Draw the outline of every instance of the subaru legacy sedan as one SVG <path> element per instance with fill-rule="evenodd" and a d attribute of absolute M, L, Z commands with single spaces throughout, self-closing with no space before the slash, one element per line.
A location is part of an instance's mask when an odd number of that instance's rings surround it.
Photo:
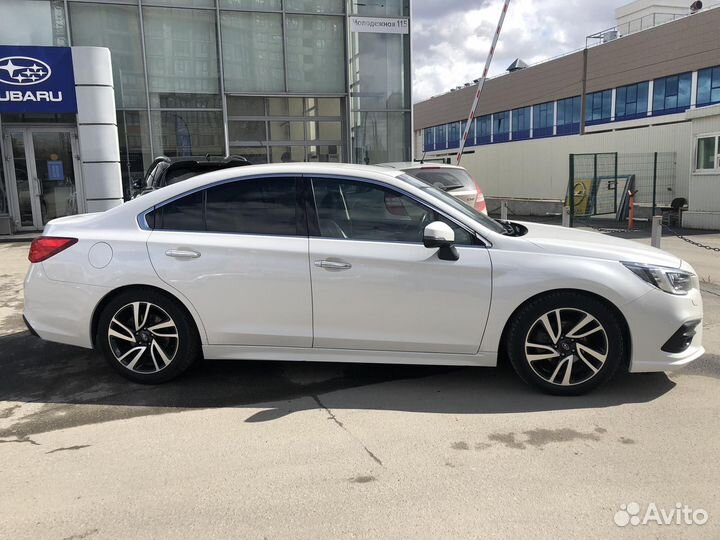
<path fill-rule="evenodd" d="M 678 369 L 701 356 L 702 305 L 697 275 L 687 263 L 666 252 L 599 234 L 540 224 L 495 221 L 439 189 L 397 170 L 359 165 L 316 164 L 279 164 L 237 168 L 204 174 L 153 192 L 105 212 L 51 220 L 29 251 L 30 266 L 25 283 L 25 320 L 31 331 L 45 340 L 98 349 L 114 369 L 129 379 L 142 383 L 162 383 L 180 375 L 197 359 L 277 360 L 494 366 L 506 357 L 522 380 L 553 394 L 581 394 L 609 380 L 621 368 L 634 373 Z"/>

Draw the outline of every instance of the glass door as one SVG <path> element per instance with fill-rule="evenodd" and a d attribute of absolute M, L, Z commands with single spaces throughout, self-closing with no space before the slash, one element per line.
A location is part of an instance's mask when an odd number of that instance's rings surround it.
<path fill-rule="evenodd" d="M 7 130 L 6 145 L 12 165 L 9 172 L 12 187 L 14 183 L 14 217 L 19 230 L 40 230 L 49 220 L 78 213 L 77 175 L 78 162 L 74 132 L 73 128 L 41 128 L 11 128 Z"/>

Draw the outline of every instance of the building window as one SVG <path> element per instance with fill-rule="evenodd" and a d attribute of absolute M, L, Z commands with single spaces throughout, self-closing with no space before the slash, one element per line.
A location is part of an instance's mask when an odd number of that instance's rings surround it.
<path fill-rule="evenodd" d="M 65 12 L 63 0 L 38 1 L 34 0 L 2 0 L 2 15 L 0 19 L 0 45 L 67 46 L 67 42 Z"/>
<path fill-rule="evenodd" d="M 460 133 L 460 122 L 454 122 L 449 124 L 448 125 L 448 148 L 458 148 L 461 134 Z"/>
<path fill-rule="evenodd" d="M 554 101 L 533 106 L 533 138 L 549 136 L 553 135 L 554 119 Z"/>
<path fill-rule="evenodd" d="M 713 135 L 711 136 L 704 136 L 697 139 L 696 171 L 714 171 L 720 169 L 720 135 Z"/>
<path fill-rule="evenodd" d="M 692 80 L 692 76 L 690 72 L 683 74 L 654 80 L 653 103 L 653 114 L 667 114 L 685 111 L 690 105 L 690 99 Z"/>
<path fill-rule="evenodd" d="M 215 17 L 212 11 L 195 9 L 143 8 L 143 14 L 149 87 L 151 108 L 220 108 L 219 86 L 219 71 L 218 66 Z"/>
<path fill-rule="evenodd" d="M 69 7 L 72 24 L 72 45 L 108 47 L 111 51 L 116 108 L 141 108 L 146 106 L 146 93 L 141 42 L 139 14 L 136 6 L 107 5 L 100 7 L 94 4 L 70 3 Z"/>
<path fill-rule="evenodd" d="M 605 122 L 611 120 L 612 104 L 612 90 L 607 90 L 588 94 L 586 98 L 586 123 L 592 125 L 592 124 Z"/>
<path fill-rule="evenodd" d="M 568 98 L 557 101 L 557 135 L 579 134 L 580 121 L 581 101 L 580 95 L 575 97 Z"/>
<path fill-rule="evenodd" d="M 502 112 L 493 114 L 493 138 L 494 142 L 501 142 L 508 141 L 510 128 L 509 123 L 509 111 Z"/>
<path fill-rule="evenodd" d="M 637 84 L 621 87 L 616 90 L 616 106 L 615 115 L 616 119 L 628 119 L 646 116 L 647 112 L 649 82 L 643 82 Z"/>
<path fill-rule="evenodd" d="M 244 156 L 253 163 L 282 162 L 338 162 L 343 160 L 343 123 L 342 118 L 343 102 L 342 98 L 316 97 L 279 97 L 227 96 L 229 145 L 231 154 Z"/>
<path fill-rule="evenodd" d="M 699 106 L 712 104 L 720 102 L 720 66 L 701 70 L 698 73 L 697 104 Z"/>
<path fill-rule="evenodd" d="M 531 107 L 526 107 L 524 108 L 516 109 L 512 111 L 512 134 L 513 140 L 520 140 L 530 138 L 530 129 Z"/>
<path fill-rule="evenodd" d="M 447 143 L 447 125 L 443 124 L 435 127 L 435 150 L 443 150 L 448 148 Z"/>
<path fill-rule="evenodd" d="M 475 145 L 487 144 L 491 142 L 491 135 L 492 119 L 491 115 L 484 115 L 474 120 L 475 124 Z"/>
<path fill-rule="evenodd" d="M 424 151 L 434 151 L 434 128 L 425 128 L 423 131 L 424 143 L 423 147 Z"/>
<path fill-rule="evenodd" d="M 223 120 L 221 111 L 171 111 L 156 111 L 151 113 L 152 130 L 154 141 L 153 147 L 156 154 L 161 154 L 171 157 L 213 155 L 224 155 L 223 126 Z"/>
<path fill-rule="evenodd" d="M 343 17 L 313 15 L 288 15 L 286 17 L 287 64 L 288 92 L 332 92 L 345 93 L 345 35 Z"/>

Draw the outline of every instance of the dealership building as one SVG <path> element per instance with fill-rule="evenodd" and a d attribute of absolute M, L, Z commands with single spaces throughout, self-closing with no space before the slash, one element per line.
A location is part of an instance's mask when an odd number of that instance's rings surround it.
<path fill-rule="evenodd" d="M 663 200 L 687 199 L 687 210 L 683 212 L 683 224 L 688 227 L 720 229 L 720 8 L 711 7 L 691 13 L 689 0 L 638 0 L 616 10 L 617 26 L 590 36 L 584 48 L 532 66 L 516 60 L 507 73 L 486 81 L 461 162 L 479 180 L 489 201 L 508 200 L 510 204 L 540 213 L 559 210 L 568 188 L 570 154 L 618 154 L 627 157 L 620 173 L 635 174 L 632 156 L 670 155 L 672 184 L 663 187 Z M 475 93 L 477 80 L 414 106 L 414 149 L 416 159 L 454 161 Z M 638 193 L 640 200 L 650 203 L 649 193 Z"/>
<path fill-rule="evenodd" d="M 2 0 L 0 20 L 0 135 L 2 154 L 0 170 L 0 234 L 40 230 L 48 220 L 70 214 L 108 209 L 121 203 L 134 179 L 140 179 L 155 156 L 242 155 L 254 163 L 303 161 L 373 163 L 408 160 L 411 156 L 410 27 L 409 0 L 362 2 L 355 0 Z"/>

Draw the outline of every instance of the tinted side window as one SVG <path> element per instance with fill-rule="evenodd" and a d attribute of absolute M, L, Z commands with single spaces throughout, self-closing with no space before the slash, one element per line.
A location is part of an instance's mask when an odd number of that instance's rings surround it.
<path fill-rule="evenodd" d="M 182 197 L 167 204 L 148 214 L 148 222 L 154 229 L 158 229 L 182 231 L 205 231 L 203 215 L 203 192 L 199 191 Z"/>
<path fill-rule="evenodd" d="M 298 234 L 296 213 L 297 209 L 296 184 L 294 179 L 276 178 L 244 180 L 223 184 L 206 190 L 206 215 L 207 231 L 218 232 L 290 236 Z"/>
<path fill-rule="evenodd" d="M 413 243 L 422 243 L 424 228 L 430 223 L 437 220 L 446 221 L 456 231 L 456 243 L 460 245 L 469 245 L 473 243 L 471 235 L 463 229 L 439 216 L 435 211 L 392 189 L 365 182 L 348 180 L 314 179 L 312 185 L 321 237 L 375 241 Z"/>

